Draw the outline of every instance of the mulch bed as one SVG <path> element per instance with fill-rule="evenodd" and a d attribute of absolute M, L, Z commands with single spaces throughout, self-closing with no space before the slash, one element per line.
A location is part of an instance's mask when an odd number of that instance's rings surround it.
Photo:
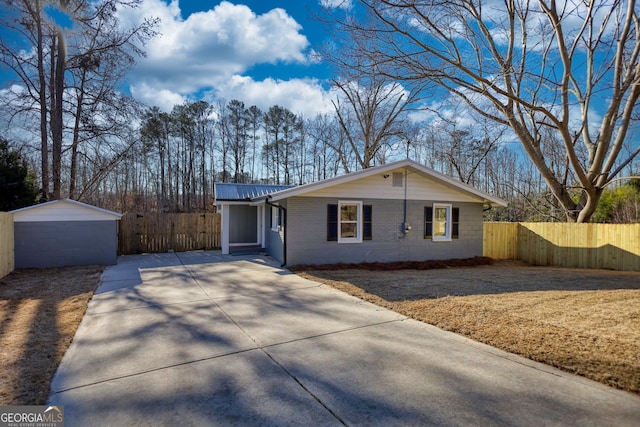
<path fill-rule="evenodd" d="M 472 267 L 486 265 L 493 265 L 494 259 L 487 257 L 472 257 L 474 258 L 439 260 L 411 261 L 401 262 L 383 262 L 361 263 L 348 263 L 326 264 L 316 265 L 312 264 L 306 265 L 299 265 L 289 268 L 293 271 L 306 271 L 313 270 L 317 271 L 340 270 L 350 270 L 387 271 L 406 270 L 410 269 L 415 270 L 427 270 L 451 268 L 462 267 Z"/>

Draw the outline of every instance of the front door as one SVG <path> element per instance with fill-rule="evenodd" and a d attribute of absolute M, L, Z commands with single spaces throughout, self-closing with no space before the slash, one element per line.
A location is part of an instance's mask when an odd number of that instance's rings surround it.
<path fill-rule="evenodd" d="M 258 210 L 257 206 L 241 205 L 229 205 L 229 244 L 232 246 L 258 245 L 260 241 L 258 232 Z"/>

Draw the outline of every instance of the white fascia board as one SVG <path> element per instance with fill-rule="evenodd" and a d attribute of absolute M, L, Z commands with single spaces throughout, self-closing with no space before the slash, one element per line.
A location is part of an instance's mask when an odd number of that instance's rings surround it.
<path fill-rule="evenodd" d="M 403 166 L 398 163 L 404 163 L 404 161 L 387 164 L 370 168 L 364 169 L 346 174 L 307 184 L 280 191 L 267 196 L 272 201 L 276 201 L 318 190 L 358 179 L 363 178 L 383 172 L 387 170 L 393 169 Z"/>
<path fill-rule="evenodd" d="M 60 202 L 60 200 L 53 200 L 55 201 L 51 201 L 30 206 L 9 211 L 9 213 L 18 214 L 22 212 L 38 208 L 40 208 Z"/>
<path fill-rule="evenodd" d="M 492 206 L 507 206 L 507 202 L 499 198 L 492 196 L 473 187 L 455 180 L 450 177 L 423 166 L 409 159 L 405 159 L 383 165 L 365 169 L 320 181 L 284 190 L 254 199 L 256 201 L 260 199 L 268 198 L 272 201 L 277 201 L 291 197 L 303 195 L 309 192 L 318 190 L 389 171 L 404 167 L 408 168 L 412 168 L 426 176 L 442 183 L 457 190 L 471 195 L 486 204 Z"/>
<path fill-rule="evenodd" d="M 224 205 L 254 205 L 257 203 L 253 201 L 217 201 L 216 204 L 217 205 L 221 206 Z"/>
<path fill-rule="evenodd" d="M 15 222 L 32 221 L 46 221 L 49 219 L 44 216 L 40 217 L 40 215 L 44 214 L 52 209 L 59 212 L 61 210 L 55 206 L 71 205 L 80 208 L 85 212 L 92 212 L 109 217 L 116 220 L 120 220 L 123 215 L 119 213 L 111 211 L 69 199 L 59 199 L 11 211 L 14 215 Z M 53 221 L 59 221 L 63 219 L 60 217 L 53 217 Z M 82 218 L 85 220 L 97 220 L 92 218 Z M 77 215 L 71 215 L 70 219 L 72 220 Z"/>

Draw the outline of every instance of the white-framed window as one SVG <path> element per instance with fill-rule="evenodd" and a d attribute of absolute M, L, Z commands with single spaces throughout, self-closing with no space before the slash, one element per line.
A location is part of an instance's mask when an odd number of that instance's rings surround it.
<path fill-rule="evenodd" d="M 452 204 L 443 204 L 433 203 L 433 230 L 432 241 L 451 241 L 452 239 L 451 233 L 452 227 Z"/>
<path fill-rule="evenodd" d="M 280 211 L 279 207 L 271 206 L 271 230 L 275 231 L 279 231 L 280 221 Z"/>
<path fill-rule="evenodd" d="M 362 201 L 338 201 L 338 243 L 362 243 Z"/>

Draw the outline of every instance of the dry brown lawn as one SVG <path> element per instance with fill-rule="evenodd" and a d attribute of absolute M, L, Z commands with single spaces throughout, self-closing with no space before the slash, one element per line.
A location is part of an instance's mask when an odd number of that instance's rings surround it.
<path fill-rule="evenodd" d="M 363 299 L 388 308 L 405 315 L 493 346 L 630 392 L 640 393 L 640 273 L 560 268 L 536 267 L 517 262 L 497 262 L 493 265 L 425 270 L 369 271 L 358 269 L 318 270 L 295 270 L 302 276 L 331 286 Z"/>
<path fill-rule="evenodd" d="M 87 305 L 97 286 L 104 267 L 98 266 L 43 269 L 31 269 L 17 270 L 0 280 L 0 405 L 24 405 L 45 404 L 51 380 L 86 310 Z"/>

